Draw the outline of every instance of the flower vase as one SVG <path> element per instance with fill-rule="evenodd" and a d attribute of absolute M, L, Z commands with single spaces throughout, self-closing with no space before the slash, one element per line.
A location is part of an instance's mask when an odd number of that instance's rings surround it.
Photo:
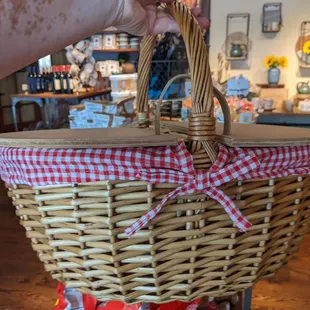
<path fill-rule="evenodd" d="M 268 71 L 268 84 L 278 84 L 280 80 L 280 73 L 281 73 L 280 69 L 276 68 L 270 68 Z"/>
<path fill-rule="evenodd" d="M 310 65 L 310 54 L 306 54 L 306 64 L 309 65 Z"/>

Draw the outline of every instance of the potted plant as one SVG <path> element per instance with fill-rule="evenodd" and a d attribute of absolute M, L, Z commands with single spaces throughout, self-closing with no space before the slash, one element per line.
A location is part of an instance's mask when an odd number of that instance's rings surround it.
<path fill-rule="evenodd" d="M 303 51 L 306 56 L 305 60 L 306 64 L 310 65 L 310 41 L 306 41 L 303 46 Z"/>
<path fill-rule="evenodd" d="M 280 71 L 279 67 L 286 68 L 288 65 L 288 61 L 286 57 L 276 57 L 272 55 L 265 58 L 265 66 L 269 68 L 268 73 L 268 83 L 271 84 L 278 84 L 280 80 L 280 75 L 281 71 Z"/>

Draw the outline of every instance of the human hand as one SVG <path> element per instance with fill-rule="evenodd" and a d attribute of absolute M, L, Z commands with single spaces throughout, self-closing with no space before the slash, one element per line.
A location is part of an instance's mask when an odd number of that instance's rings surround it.
<path fill-rule="evenodd" d="M 179 27 L 173 18 L 168 14 L 158 9 L 156 5 L 158 1 L 154 0 L 118 0 L 117 19 L 113 25 L 121 31 L 125 31 L 137 36 L 143 36 L 151 34 L 157 34 L 165 32 L 180 32 Z M 199 8 L 195 8 L 191 11 L 203 29 L 207 29 L 210 25 L 209 21 L 204 17 L 200 16 L 201 12 Z M 166 3 L 173 2 L 173 0 L 165 0 L 159 2 Z"/>

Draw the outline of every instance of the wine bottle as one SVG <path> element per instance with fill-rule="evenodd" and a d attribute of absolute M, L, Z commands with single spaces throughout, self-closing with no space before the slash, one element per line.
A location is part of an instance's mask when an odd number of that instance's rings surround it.
<path fill-rule="evenodd" d="M 37 93 L 37 78 L 36 71 L 36 67 L 32 67 L 32 90 L 34 94 Z"/>
<path fill-rule="evenodd" d="M 41 91 L 42 93 L 47 91 L 46 88 L 46 73 L 45 68 L 42 68 L 41 75 Z"/>
<path fill-rule="evenodd" d="M 36 67 L 33 67 L 33 84 L 32 82 L 33 87 L 32 90 L 33 88 L 33 93 L 38 93 L 37 86 L 37 76 Z"/>
<path fill-rule="evenodd" d="M 42 92 L 41 87 L 41 81 L 42 77 L 40 72 L 39 69 L 36 69 L 37 73 L 36 78 L 36 85 L 37 93 L 41 93 Z"/>
<path fill-rule="evenodd" d="M 62 66 L 60 67 L 61 71 L 60 77 L 61 81 L 61 92 L 63 93 L 67 93 L 67 87 L 66 72 L 66 67 L 64 66 Z"/>
<path fill-rule="evenodd" d="M 68 94 L 72 94 L 73 92 L 73 85 L 72 76 L 70 72 L 70 65 L 67 65 L 66 68 L 66 74 L 67 88 L 67 92 Z"/>
<path fill-rule="evenodd" d="M 55 84 L 55 79 L 56 71 L 55 66 L 52 66 L 52 90 L 54 94 L 56 93 Z"/>
<path fill-rule="evenodd" d="M 53 90 L 54 94 L 60 94 L 61 92 L 61 88 L 60 75 L 57 71 L 57 67 L 55 65 L 53 68 L 53 87 L 54 85 Z"/>
<path fill-rule="evenodd" d="M 46 88 L 47 92 L 53 92 L 53 71 L 52 73 L 51 68 L 49 68 L 47 69 L 46 80 Z"/>
<path fill-rule="evenodd" d="M 31 95 L 33 92 L 33 78 L 32 67 L 27 67 L 28 76 L 27 79 L 28 89 L 28 91 Z"/>

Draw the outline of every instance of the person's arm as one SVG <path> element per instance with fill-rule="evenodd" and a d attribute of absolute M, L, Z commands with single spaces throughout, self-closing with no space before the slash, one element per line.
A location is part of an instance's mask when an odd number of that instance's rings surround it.
<path fill-rule="evenodd" d="M 88 1 L 82 0 L 19 0 L 21 1 L 0 0 L 0 79 L 17 70 L 37 60 L 42 57 L 60 50 L 66 46 L 85 38 L 110 26 L 118 19 L 118 1 L 114 0 L 92 0 Z"/>
<path fill-rule="evenodd" d="M 111 26 L 115 26 L 119 29 L 138 36 L 143 36 L 167 31 L 172 32 L 179 32 L 179 27 L 171 16 L 157 9 L 155 0 L 13 0 L 0 0 L 0 79 L 27 65 L 31 64 L 42 57 L 56 52 L 71 44 L 90 36 Z M 210 24 L 205 18 L 200 16 L 200 10 L 194 9 L 193 13 L 202 27 L 207 28 Z M 162 0 L 159 2 L 171 2 L 174 0 Z"/>

